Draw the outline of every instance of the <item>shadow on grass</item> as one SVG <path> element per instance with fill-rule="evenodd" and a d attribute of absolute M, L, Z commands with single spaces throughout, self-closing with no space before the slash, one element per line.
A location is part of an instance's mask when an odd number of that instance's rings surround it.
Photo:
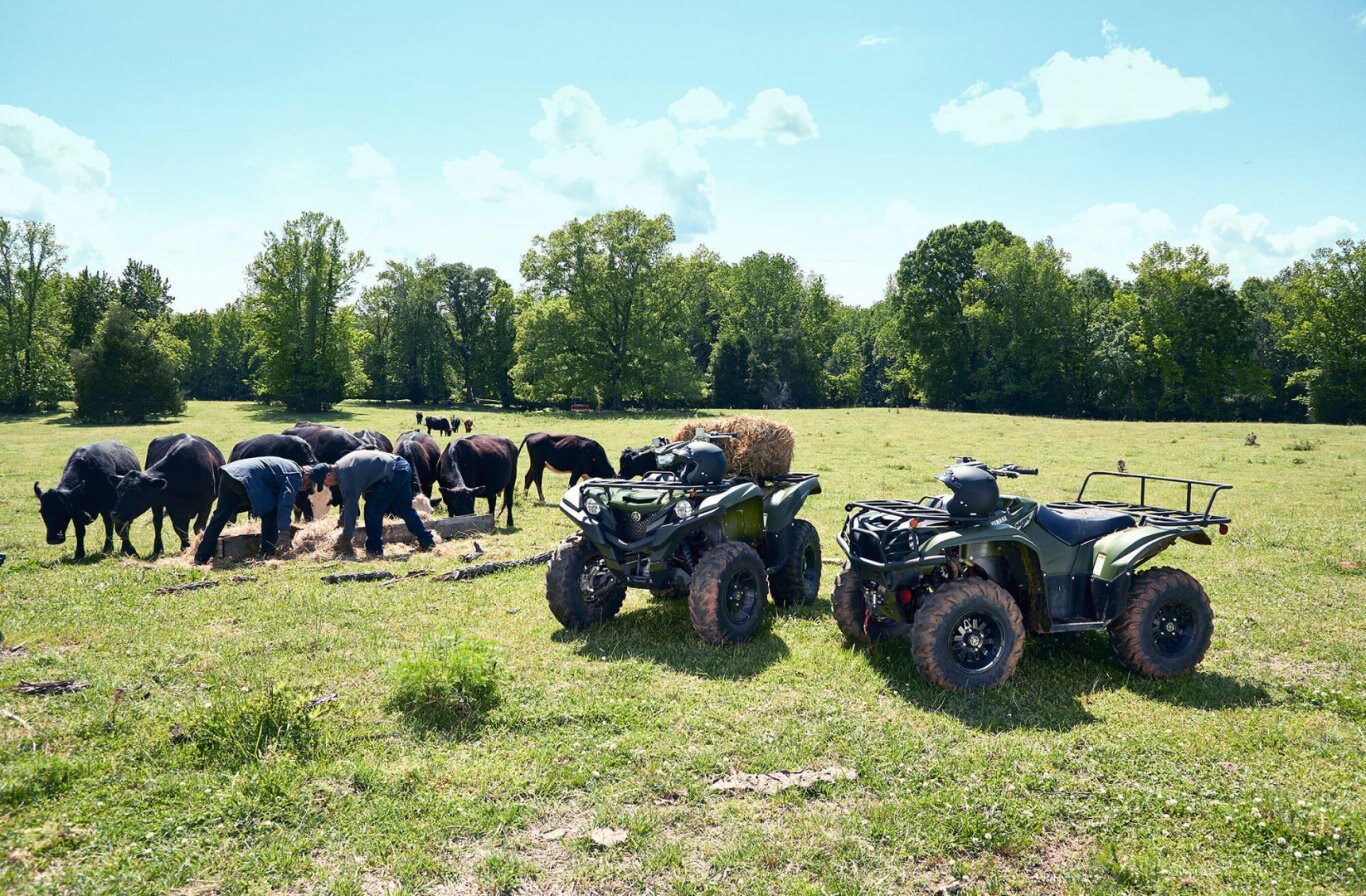
<path fill-rule="evenodd" d="M 134 421 L 126 420 L 82 420 L 70 413 L 44 420 L 44 425 L 57 425 L 73 428 L 94 428 L 159 426 L 181 422 L 187 419 L 187 414 L 172 415 L 163 417 L 157 417 Z"/>
<path fill-rule="evenodd" d="M 280 423 L 286 428 L 298 422 L 305 421 L 328 424 L 336 424 L 340 421 L 353 420 L 358 416 L 349 410 L 334 408 L 327 411 L 311 412 L 294 411 L 280 406 L 251 403 L 243 403 L 239 405 L 243 410 L 244 416 L 254 421 L 276 423 Z"/>
<path fill-rule="evenodd" d="M 654 602 L 643 608 L 624 613 L 609 622 L 581 631 L 559 630 L 551 636 L 555 642 L 576 645 L 578 654 L 592 659 L 641 660 L 667 666 L 678 671 L 704 678 L 741 680 L 753 677 L 790 654 L 786 642 L 772 632 L 771 611 L 750 643 L 725 647 L 715 647 L 702 643 L 692 628 L 685 600 Z"/>
<path fill-rule="evenodd" d="M 1098 721 L 1088 708 L 1095 695 L 1114 690 L 1128 690 L 1143 697 L 1191 709 L 1218 710 L 1270 704 L 1270 694 L 1260 686 L 1239 681 L 1219 673 L 1197 669 L 1193 675 L 1163 680 L 1144 679 L 1127 671 L 1111 656 L 1105 636 L 1097 633 L 1030 637 L 1015 675 L 999 689 L 978 693 L 961 693 L 942 690 L 919 677 L 906 640 L 897 639 L 873 648 L 869 653 L 870 663 L 902 698 L 929 711 L 942 712 L 983 731 L 1026 729 L 1065 731 Z"/>

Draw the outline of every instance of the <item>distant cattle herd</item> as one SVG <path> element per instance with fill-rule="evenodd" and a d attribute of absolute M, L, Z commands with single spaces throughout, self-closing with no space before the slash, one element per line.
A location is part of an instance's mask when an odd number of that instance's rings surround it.
<path fill-rule="evenodd" d="M 522 483 L 527 494 L 534 483 L 541 502 L 544 470 L 570 474 L 570 486 L 585 477 L 611 477 L 616 474 L 601 444 L 587 437 L 567 434 L 529 433 L 519 444 L 499 435 L 456 435 L 462 424 L 467 434 L 475 428 L 473 419 L 416 414 L 418 428 L 402 432 L 395 443 L 375 429 L 351 431 L 329 424 L 301 421 L 282 432 L 257 435 L 235 443 L 226 462 L 217 445 L 197 435 L 186 433 L 157 437 L 148 445 L 143 465 L 131 448 L 115 440 L 98 441 L 73 450 L 56 485 L 47 489 L 33 483 L 49 545 L 65 544 L 68 530 L 75 530 L 75 559 L 85 556 L 85 529 L 99 519 L 104 525 L 103 551 L 110 552 L 117 532 L 123 554 L 137 553 L 129 538 L 131 523 L 150 510 L 154 529 L 153 555 L 163 553 L 162 521 L 168 517 L 182 552 L 190 545 L 191 532 L 202 533 L 215 499 L 219 468 L 229 461 L 276 456 L 305 468 L 320 463 L 332 464 L 351 452 L 367 449 L 397 454 L 412 467 L 414 495 L 421 493 L 434 504 L 443 502 L 448 516 L 472 515 L 476 498 L 487 499 L 489 515 L 495 513 L 500 496 L 508 527 L 513 525 L 512 505 L 521 448 L 526 447 L 530 463 Z M 301 490 L 295 503 L 295 517 L 308 522 L 342 500 L 336 489 L 313 500 Z M 652 451 L 626 448 L 621 455 L 622 475 L 637 475 L 654 467 Z M 432 431 L 452 438 L 443 448 L 431 435 Z"/>

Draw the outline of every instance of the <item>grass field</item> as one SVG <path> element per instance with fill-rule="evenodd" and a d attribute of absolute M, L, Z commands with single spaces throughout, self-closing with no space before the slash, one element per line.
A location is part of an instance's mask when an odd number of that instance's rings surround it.
<path fill-rule="evenodd" d="M 775 412 L 799 431 L 797 467 L 821 472 L 825 491 L 807 506 L 830 558 L 846 500 L 933 492 L 932 475 L 957 453 L 1042 467 L 1019 491 L 1046 499 L 1066 498 L 1091 467 L 1229 480 L 1232 532 L 1207 549 L 1181 543 L 1161 558 L 1201 578 L 1218 615 L 1213 645 L 1201 670 L 1191 678 L 1156 683 L 1127 676 L 1098 633 L 1031 641 L 1014 679 L 988 695 L 950 695 L 921 682 L 902 643 L 853 650 L 839 637 L 827 604 L 771 615 L 753 644 L 709 649 L 691 633 L 685 607 L 633 592 L 617 620 L 579 635 L 560 630 L 545 606 L 542 568 L 519 569 L 466 583 L 322 584 L 316 561 L 242 567 L 256 582 L 156 597 L 155 587 L 230 573 L 106 556 L 71 564 L 72 545 L 45 546 L 31 483 L 53 485 L 71 448 L 102 437 L 123 439 L 141 456 L 153 435 L 192 430 L 228 449 L 237 439 L 286 427 L 293 415 L 248 405 L 192 404 L 185 418 L 154 427 L 75 427 L 66 416 L 0 421 L 0 648 L 28 648 L 0 661 L 0 689 L 23 679 L 84 678 L 89 689 L 55 697 L 0 692 L 0 724 L 0 891 L 19 893 L 930 893 L 1360 893 L 1366 885 L 1366 692 L 1366 430 L 1317 426 L 1106 423 L 877 410 Z M 418 725 L 392 703 L 399 660 L 460 633 L 485 640 L 497 655 L 500 701 L 479 723 L 452 731 Z M 600 439 L 611 454 L 672 430 L 674 418 L 477 412 L 475 429 L 519 438 L 529 430 L 574 431 Z M 516 527 L 483 540 L 494 556 L 517 557 L 547 549 L 572 530 L 555 506 L 566 480 L 548 473 L 547 506 L 518 497 Z M 770 796 L 710 792 L 717 775 L 831 766 L 854 768 L 858 778 Z M 348 403 L 324 420 L 396 434 L 413 418 L 407 409 Z M 294 724 L 256 759 L 242 725 Z M 393 571 L 457 566 L 453 553 L 384 561 Z M 587 834 L 598 826 L 626 830 L 625 843 L 602 849 Z M 336 692 L 338 699 L 302 715 L 292 701 Z M 134 544 L 150 547 L 150 523 L 135 525 Z"/>

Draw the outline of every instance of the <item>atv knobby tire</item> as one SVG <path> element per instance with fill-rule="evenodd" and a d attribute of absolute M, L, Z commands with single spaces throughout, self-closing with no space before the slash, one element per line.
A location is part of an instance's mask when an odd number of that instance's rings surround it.
<path fill-rule="evenodd" d="M 813 604 L 820 590 L 822 556 L 819 535 L 813 526 L 807 521 L 798 519 L 791 523 L 792 551 L 786 563 L 769 577 L 770 592 L 776 607 Z"/>
<path fill-rule="evenodd" d="M 1111 646 L 1120 661 L 1130 670 L 1146 677 L 1160 678 L 1184 674 L 1195 668 L 1203 658 L 1211 642 L 1214 616 L 1208 597 L 1199 582 L 1187 572 L 1169 567 L 1154 567 L 1136 575 L 1125 610 L 1110 626 Z"/>
<path fill-rule="evenodd" d="M 565 539 L 555 550 L 546 572 L 546 595 L 552 613 L 563 626 L 570 629 L 582 629 L 610 619 L 620 610 L 626 595 L 626 584 L 615 579 L 599 553 L 578 534 Z"/>
<path fill-rule="evenodd" d="M 1023 651 L 1025 632 L 1020 611 L 1013 597 L 1002 587 L 986 579 L 961 577 L 938 587 L 916 611 L 911 634 L 913 659 L 922 676 L 938 686 L 958 691 L 981 691 L 999 686 L 1013 674 Z"/>
<path fill-rule="evenodd" d="M 841 572 L 837 574 L 831 600 L 833 615 L 841 632 L 852 642 L 866 645 L 879 643 L 898 634 L 899 625 L 891 620 L 871 616 L 868 611 L 861 581 L 855 572 L 846 563 Z"/>
<path fill-rule="evenodd" d="M 694 572 L 689 594 L 690 617 L 695 630 L 705 643 L 716 645 L 730 645 L 750 641 L 761 624 L 766 603 L 767 580 L 765 566 L 757 553 L 749 545 L 736 541 L 723 541 L 706 551 Z"/>

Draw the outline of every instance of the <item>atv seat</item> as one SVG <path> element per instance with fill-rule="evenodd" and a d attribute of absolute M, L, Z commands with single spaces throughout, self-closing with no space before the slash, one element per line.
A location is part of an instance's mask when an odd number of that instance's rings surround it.
<path fill-rule="evenodd" d="M 1098 508 L 1070 509 L 1056 509 L 1049 504 L 1038 508 L 1035 519 L 1044 530 L 1069 546 L 1074 546 L 1135 525 L 1130 514 Z"/>

